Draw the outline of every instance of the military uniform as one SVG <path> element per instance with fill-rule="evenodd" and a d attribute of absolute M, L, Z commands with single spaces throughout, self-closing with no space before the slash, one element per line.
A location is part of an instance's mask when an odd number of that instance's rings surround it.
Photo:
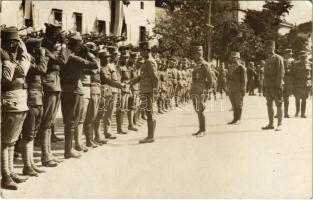
<path fill-rule="evenodd" d="M 34 162 L 33 158 L 33 154 L 34 140 L 39 129 L 43 112 L 43 96 L 42 79 L 42 75 L 46 73 L 48 60 L 49 58 L 45 56 L 45 51 L 41 49 L 41 40 L 37 39 L 29 39 L 25 42 L 28 49 L 28 52 L 32 52 L 33 56 L 31 56 L 31 65 L 30 69 L 27 74 L 26 80 L 28 87 L 28 102 L 29 110 L 26 117 L 24 124 L 23 124 L 21 145 L 22 149 L 22 157 L 24 164 L 23 173 L 24 175 L 37 176 L 37 172 L 39 173 L 44 172 L 37 168 Z M 40 53 L 35 54 L 33 50 L 41 50 Z"/>
<path fill-rule="evenodd" d="M 248 89 L 249 95 L 255 95 L 254 92 L 255 88 L 256 78 L 257 74 L 255 69 L 254 64 L 253 62 L 250 62 L 250 65 L 247 70 L 248 84 L 247 82 L 248 86 Z"/>
<path fill-rule="evenodd" d="M 144 111 L 147 117 L 148 134 L 147 138 L 144 139 L 139 142 L 141 143 L 145 143 L 154 142 L 154 136 L 156 125 L 156 121 L 153 110 L 154 96 L 155 94 L 158 90 L 159 86 L 159 82 L 157 74 L 157 64 L 156 62 L 151 55 L 151 53 L 146 53 L 150 55 L 149 56 L 145 61 L 140 70 L 140 76 L 139 76 L 131 81 L 131 84 L 135 84 L 139 82 L 140 88 L 140 103 L 141 103 L 140 107 L 142 111 Z M 141 48 L 145 51 L 149 51 L 151 50 L 148 43 L 143 43 L 142 45 L 141 43 Z"/>
<path fill-rule="evenodd" d="M 293 70 L 292 72 L 294 80 L 294 93 L 296 100 L 296 116 L 298 116 L 300 109 L 300 99 L 301 101 L 301 117 L 306 118 L 305 112 L 306 108 L 306 100 L 308 97 L 312 88 L 312 63 L 306 59 L 301 59 L 303 60 L 297 61 L 294 65 Z M 301 56 L 306 56 L 306 52 L 301 52 Z"/>
<path fill-rule="evenodd" d="M 261 67 L 261 64 L 258 70 L 258 82 L 259 80 L 258 89 L 259 96 L 261 96 L 263 92 L 264 83 L 263 85 L 264 79 L 264 69 L 263 64 Z"/>
<path fill-rule="evenodd" d="M 193 104 L 195 110 L 198 116 L 199 124 L 199 132 L 192 134 L 196 136 L 201 136 L 205 133 L 206 129 L 205 122 L 205 118 L 204 111 L 206 107 L 207 96 L 208 90 L 211 86 L 213 82 L 213 78 L 211 70 L 208 63 L 202 58 L 201 59 L 196 61 L 194 68 L 192 72 L 192 78 L 191 89 L 190 91 Z M 197 47 L 197 51 L 201 51 L 200 52 L 202 56 L 202 47 Z"/>
<path fill-rule="evenodd" d="M 166 71 L 165 71 L 164 68 L 160 69 L 158 76 L 159 75 L 160 86 L 159 89 L 159 95 L 157 105 L 158 103 L 158 111 L 160 114 L 164 114 L 165 110 L 165 105 L 167 89 L 167 84 L 168 80 Z"/>
<path fill-rule="evenodd" d="M 284 69 L 284 65 L 283 58 L 279 55 L 275 54 L 277 53 L 270 52 L 268 57 L 265 62 L 264 71 L 264 96 L 266 97 L 268 113 L 269 122 L 269 126 L 263 127 L 263 130 L 273 129 L 274 118 L 273 101 L 275 102 L 277 109 L 278 124 L 277 131 L 281 130 L 282 120 L 282 114 L 283 92 L 283 85 Z M 266 45 L 270 45 L 271 46 L 276 44 L 272 42 L 271 42 L 270 42 Z"/>
<path fill-rule="evenodd" d="M 66 49 L 63 47 L 56 48 L 56 43 L 52 41 L 47 37 L 43 39 L 42 45 L 45 49 L 49 59 L 47 67 L 47 71 L 42 80 L 43 86 L 44 95 L 43 100 L 43 115 L 39 131 L 39 135 L 41 136 L 41 149 L 42 153 L 41 155 L 41 159 L 43 166 L 49 167 L 53 167 L 57 166 L 57 160 L 53 155 L 51 151 L 51 127 L 55 122 L 56 117 L 58 109 L 59 109 L 60 101 L 61 88 L 60 81 L 60 65 L 65 64 L 65 55 Z M 52 33 L 59 33 L 61 29 L 61 26 L 47 25 L 46 34 L 49 35 Z"/>
<path fill-rule="evenodd" d="M 225 66 L 221 67 L 219 71 L 218 80 L 217 86 L 219 93 L 220 91 L 221 97 L 222 98 L 223 96 L 223 90 L 226 94 L 227 90 L 227 85 L 226 87 L 227 81 L 227 70 L 223 67 Z"/>
<path fill-rule="evenodd" d="M 294 90 L 294 80 L 292 72 L 292 68 L 294 60 L 293 58 L 287 58 L 289 59 L 284 59 L 285 74 L 284 79 L 283 97 L 284 99 L 284 112 L 285 118 L 289 118 L 288 112 L 289 104 L 289 97 L 293 94 Z M 285 52 L 285 54 L 292 54 L 292 50 L 290 49 L 286 49 Z"/>
<path fill-rule="evenodd" d="M 82 155 L 72 149 L 72 144 L 74 136 L 80 121 L 83 113 L 84 99 L 84 91 L 83 84 L 81 78 L 84 72 L 84 69 L 98 69 L 98 65 L 93 55 L 87 52 L 88 60 L 82 58 L 76 55 L 70 49 L 66 49 L 66 60 L 65 65 L 61 67 L 61 86 L 62 84 L 61 106 L 63 117 L 64 124 L 65 142 L 65 149 L 64 156 L 66 159 L 71 158 L 78 158 Z M 70 39 L 69 44 L 72 42 L 73 44 L 78 45 L 80 44 L 82 40 L 80 36 L 74 36 Z"/>
<path fill-rule="evenodd" d="M 237 63 L 233 63 L 229 66 L 228 73 L 228 85 L 227 83 L 228 92 L 231 104 L 232 104 L 233 116 L 233 121 L 228 124 L 239 124 L 241 119 L 243 103 L 243 99 L 245 95 L 247 82 L 247 75 L 246 68 L 242 65 Z M 234 57 L 238 59 L 240 59 L 240 54 L 237 52 L 233 52 L 231 57 Z"/>
<path fill-rule="evenodd" d="M 21 133 L 23 123 L 26 117 L 26 114 L 29 109 L 27 103 L 27 86 L 25 78 L 30 66 L 31 57 L 27 52 L 25 45 L 21 42 L 19 46 L 20 51 L 12 50 L 8 44 L 11 44 L 19 40 L 18 34 L 16 28 L 5 28 L 1 30 L 1 58 L 2 68 L 1 91 L 2 92 L 1 99 L 2 118 L 1 119 L 1 176 L 2 174 L 1 185 L 2 188 L 16 190 L 17 188 L 17 184 L 25 180 L 19 178 L 14 171 L 13 163 L 14 157 L 14 146 Z"/>

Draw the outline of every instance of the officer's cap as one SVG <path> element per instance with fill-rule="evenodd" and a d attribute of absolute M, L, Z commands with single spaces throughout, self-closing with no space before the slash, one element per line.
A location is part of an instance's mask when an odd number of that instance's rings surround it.
<path fill-rule="evenodd" d="M 266 40 L 265 42 L 265 46 L 268 46 L 275 47 L 275 41 L 273 40 Z"/>
<path fill-rule="evenodd" d="M 6 28 L 3 28 L 1 31 L 1 39 L 6 40 L 19 40 L 18 31 L 16 27 L 10 27 Z"/>
<path fill-rule="evenodd" d="M 36 48 L 40 48 L 41 46 L 42 40 L 37 38 L 29 38 L 25 43 L 26 46 L 28 51 L 30 51 L 28 52 L 32 51 L 32 49 Z"/>
<path fill-rule="evenodd" d="M 283 53 L 285 54 L 289 54 L 292 55 L 293 54 L 292 49 L 285 49 Z"/>
<path fill-rule="evenodd" d="M 122 51 L 121 52 L 121 57 L 125 58 L 129 58 L 130 54 L 129 56 L 129 51 L 128 50 L 124 50 Z"/>
<path fill-rule="evenodd" d="M 99 52 L 99 57 L 110 57 L 110 55 L 106 48 L 101 48 Z"/>
<path fill-rule="evenodd" d="M 231 57 L 240 59 L 240 53 L 238 52 L 233 52 L 235 51 L 231 52 Z"/>

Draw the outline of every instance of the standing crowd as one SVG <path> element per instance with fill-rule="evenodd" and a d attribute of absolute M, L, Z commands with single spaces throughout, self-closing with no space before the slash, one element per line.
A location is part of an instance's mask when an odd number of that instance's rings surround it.
<path fill-rule="evenodd" d="M 24 166 L 22 175 L 33 176 L 46 172 L 35 164 L 33 157 L 34 142 L 41 146 L 41 162 L 43 167 L 56 167 L 62 160 L 57 158 L 51 151 L 51 140 L 56 141 L 61 140 L 54 135 L 54 126 L 58 110 L 61 105 L 64 128 L 64 159 L 81 157 L 81 152 L 87 152 L 89 148 L 95 148 L 117 138 L 112 129 L 112 123 L 115 112 L 117 128 L 117 134 L 125 134 L 129 131 L 138 131 L 140 119 L 146 120 L 148 129 L 147 137 L 138 143 L 154 143 L 156 123 L 154 105 L 156 101 L 157 113 L 162 114 L 170 111 L 175 107 L 181 107 L 192 101 L 199 120 L 199 130 L 192 135 L 199 137 L 204 136 L 206 131 L 205 118 L 206 100 L 216 97 L 218 91 L 223 99 L 223 92 L 228 96 L 232 105 L 233 119 L 229 124 L 240 125 L 243 108 L 243 100 L 247 91 L 252 96 L 257 87 L 260 95 L 265 95 L 267 102 L 269 123 L 263 130 L 274 129 L 274 116 L 273 101 L 277 107 L 277 131 L 282 129 L 283 104 L 284 106 L 284 116 L 288 118 L 289 97 L 293 94 L 296 98 L 296 116 L 298 116 L 301 108 L 301 117 L 305 117 L 306 101 L 311 91 L 312 64 L 308 59 L 307 51 L 302 51 L 298 61 L 293 60 L 290 48 L 285 50 L 283 57 L 275 54 L 275 41 L 265 41 L 268 59 L 260 62 L 256 69 L 254 62 L 245 63 L 241 60 L 239 52 L 232 52 L 229 61 L 225 63 L 220 63 L 218 67 L 205 61 L 202 56 L 203 52 L 202 46 L 194 46 L 191 58 L 171 57 L 163 57 L 152 51 L 149 41 L 140 43 L 139 48 L 130 48 L 125 46 L 97 44 L 93 42 L 86 42 L 80 34 L 74 34 L 66 38 L 62 33 L 60 24 L 45 24 L 46 28 L 44 38 L 30 38 L 25 41 L 21 40 L 15 27 L 2 28 L 1 33 L 1 58 L 2 68 L 1 91 L 1 107 L 2 111 L 1 128 L 1 184 L 2 188 L 14 190 L 18 188 L 17 184 L 28 180 L 14 173 L 14 152 L 16 145 L 20 149 Z M 127 130 L 122 125 L 128 123 Z"/>

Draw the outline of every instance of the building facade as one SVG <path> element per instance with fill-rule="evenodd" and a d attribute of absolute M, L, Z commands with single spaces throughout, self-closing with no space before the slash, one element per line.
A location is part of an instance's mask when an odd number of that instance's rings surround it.
<path fill-rule="evenodd" d="M 51 22 L 55 20 L 59 21 L 62 25 L 63 29 L 73 32 L 88 33 L 92 32 L 109 35 L 113 34 L 118 35 L 123 34 L 127 35 L 127 43 L 138 45 L 139 41 L 144 39 L 144 35 L 151 35 L 155 22 L 155 5 L 154 1 L 131 1 L 129 5 L 124 5 L 120 0 L 112 1 L 108 0 L 96 1 L 66 1 L 56 0 L 50 1 L 32 0 L 32 26 L 27 30 L 44 30 L 45 28 L 44 23 Z M 16 26 L 20 29 L 25 26 L 25 6 L 23 7 L 22 2 L 25 4 L 25 1 L 19 0 L 12 0 L 8 1 L 2 1 L 1 24 L 5 24 L 7 26 Z M 116 26 L 121 26 L 119 32 L 114 31 Z M 120 16 L 117 20 L 116 16 Z M 118 2 L 118 8 L 116 2 Z"/>

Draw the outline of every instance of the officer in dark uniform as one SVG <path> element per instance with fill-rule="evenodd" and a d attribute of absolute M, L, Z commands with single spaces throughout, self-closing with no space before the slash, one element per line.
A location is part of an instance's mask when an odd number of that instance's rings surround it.
<path fill-rule="evenodd" d="M 233 120 L 227 124 L 232 124 L 236 125 L 240 124 L 241 116 L 242 115 L 243 99 L 245 95 L 247 82 L 247 74 L 246 69 L 240 62 L 240 53 L 238 52 L 232 52 L 231 54 L 231 58 L 228 73 L 228 92 L 231 104 L 232 104 L 233 116 Z"/>
<path fill-rule="evenodd" d="M 84 96 L 83 87 L 81 79 L 84 69 L 98 69 L 98 65 L 96 61 L 94 56 L 84 48 L 81 48 L 82 41 L 82 37 L 78 35 L 71 37 L 68 44 L 68 49 L 66 49 L 65 64 L 61 68 L 61 86 L 62 84 L 61 105 L 62 111 L 64 124 L 65 142 L 65 149 L 64 156 L 66 159 L 73 158 L 78 158 L 82 155 L 72 148 L 73 138 L 83 111 Z M 86 58 L 88 59 L 83 59 L 83 57 Z"/>
<path fill-rule="evenodd" d="M 36 173 L 41 173 L 45 171 L 39 169 L 35 164 L 33 159 L 33 155 L 34 139 L 38 131 L 40 124 L 43 112 L 43 102 L 42 79 L 42 75 L 46 73 L 47 65 L 49 58 L 45 56 L 45 49 L 41 47 L 42 39 L 31 38 L 26 41 L 26 45 L 27 49 L 31 56 L 31 67 L 26 77 L 26 81 L 28 86 L 28 102 L 29 110 L 26 117 L 25 121 L 23 125 L 21 145 L 22 151 L 22 157 L 24 165 L 23 172 L 24 175 L 35 176 L 39 175 Z"/>
<path fill-rule="evenodd" d="M 17 28 L 13 27 L 1 29 L 1 58 L 2 68 L 1 91 L 2 92 L 1 99 L 1 107 L 2 111 L 1 124 L 1 177 L 2 175 L 1 183 L 1 187 L 6 189 L 17 190 L 18 187 L 16 183 L 20 183 L 26 181 L 26 179 L 20 178 L 14 171 L 13 161 L 14 159 L 14 146 L 18 139 L 21 133 L 24 120 L 29 109 L 27 103 L 27 85 L 25 79 L 27 73 L 30 67 L 31 58 L 27 51 L 25 44 L 19 39 Z"/>
<path fill-rule="evenodd" d="M 192 72 L 192 78 L 191 91 L 190 91 L 193 104 L 195 110 L 198 116 L 199 124 L 199 128 L 198 132 L 194 133 L 193 132 L 193 136 L 204 136 L 206 131 L 204 111 L 206 107 L 205 105 L 207 100 L 208 95 L 207 97 L 208 90 L 211 86 L 213 82 L 213 78 L 211 70 L 209 65 L 203 58 L 203 47 L 201 46 L 197 46 L 193 48 L 195 49 L 194 56 L 195 64 L 194 68 Z"/>
<path fill-rule="evenodd" d="M 249 95 L 253 95 L 253 96 L 255 95 L 254 91 L 255 89 L 255 85 L 257 73 L 255 69 L 255 67 L 254 62 L 249 62 L 248 68 L 247 70 L 248 84 L 247 82 L 248 86 L 248 89 Z"/>
<path fill-rule="evenodd" d="M 154 98 L 158 90 L 159 84 L 157 73 L 157 65 L 153 57 L 152 57 L 150 44 L 147 42 L 141 42 L 140 45 L 142 57 L 145 59 L 145 63 L 141 68 L 141 72 L 139 76 L 131 81 L 130 84 L 135 84 L 139 82 L 140 86 L 140 98 L 141 108 L 145 113 L 147 117 L 148 135 L 145 139 L 139 141 L 139 143 L 149 143 L 154 142 L 154 136 L 156 125 L 156 120 L 154 115 L 153 108 Z"/>
<path fill-rule="evenodd" d="M 285 69 L 284 84 L 283 92 L 284 102 L 284 117 L 286 118 L 290 118 L 289 113 L 288 115 L 289 101 L 289 97 L 293 94 L 294 88 L 294 80 L 292 72 L 292 68 L 294 61 L 294 60 L 292 57 L 292 49 L 286 49 L 285 48 L 283 57 L 284 59 L 284 65 Z"/>
<path fill-rule="evenodd" d="M 283 89 L 284 67 L 284 63 L 283 58 L 279 55 L 275 53 L 275 42 L 271 40 L 265 41 L 265 50 L 268 56 L 265 62 L 264 71 L 264 96 L 266 96 L 269 124 L 261 129 L 266 130 L 274 129 L 274 116 L 273 101 L 275 102 L 277 109 L 278 125 L 275 131 L 280 131 L 282 128 L 282 113 L 283 93 Z"/>
<path fill-rule="evenodd" d="M 41 138 L 41 147 L 42 153 L 41 157 L 42 165 L 46 167 L 55 167 L 60 161 L 54 157 L 51 151 L 51 128 L 52 124 L 54 124 L 58 109 L 59 109 L 61 88 L 60 81 L 60 65 L 65 64 L 65 53 L 66 51 L 65 44 L 62 45 L 61 49 L 56 49 L 56 44 L 59 42 L 60 38 L 61 25 L 57 24 L 45 24 L 46 28 L 46 33 L 45 37 L 42 42 L 42 47 L 45 47 L 46 54 L 49 58 L 46 74 L 43 77 L 43 89 L 44 93 L 43 108 L 43 115 L 39 131 Z"/>
<path fill-rule="evenodd" d="M 306 51 L 301 51 L 300 54 L 300 60 L 295 63 L 293 69 L 292 74 L 294 78 L 294 84 L 295 88 L 294 89 L 294 93 L 296 100 L 296 115 L 294 116 L 298 117 L 300 109 L 300 100 L 301 102 L 301 116 L 302 118 L 306 118 L 305 112 L 306 108 L 306 101 L 312 89 L 312 63 L 308 60 L 308 56 Z"/>

